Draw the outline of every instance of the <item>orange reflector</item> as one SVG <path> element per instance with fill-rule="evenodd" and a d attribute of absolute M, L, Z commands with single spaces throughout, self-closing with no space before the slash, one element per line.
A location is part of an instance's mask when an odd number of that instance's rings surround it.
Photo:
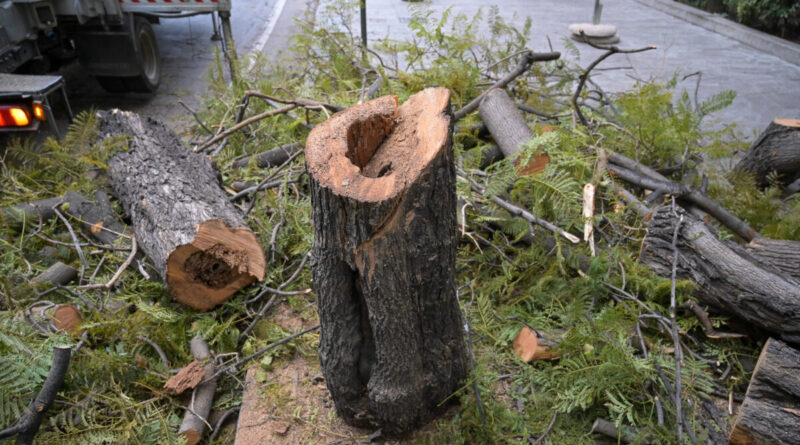
<path fill-rule="evenodd" d="M 20 108 L 14 107 L 9 110 L 9 113 L 16 126 L 27 126 L 30 122 L 27 114 L 24 110 Z"/>
<path fill-rule="evenodd" d="M 41 103 L 39 102 L 34 102 L 33 105 L 33 110 L 35 118 L 41 121 L 45 121 L 46 119 L 43 107 Z"/>

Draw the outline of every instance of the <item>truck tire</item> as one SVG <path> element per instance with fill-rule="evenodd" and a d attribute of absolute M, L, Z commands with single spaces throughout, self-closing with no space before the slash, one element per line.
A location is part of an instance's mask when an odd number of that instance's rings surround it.
<path fill-rule="evenodd" d="M 156 38 L 150 23 L 144 18 L 137 16 L 134 20 L 134 32 L 133 37 L 135 41 L 137 63 L 140 68 L 140 74 L 136 76 L 96 76 L 97 80 L 106 91 L 114 93 L 134 92 L 139 93 L 155 93 L 160 83 L 161 63 Z"/>

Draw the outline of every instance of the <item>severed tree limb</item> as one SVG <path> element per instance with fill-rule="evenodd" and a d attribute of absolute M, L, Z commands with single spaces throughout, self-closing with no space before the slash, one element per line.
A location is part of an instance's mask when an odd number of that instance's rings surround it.
<path fill-rule="evenodd" d="M 65 285 L 74 280 L 78 275 L 78 270 L 59 261 L 50 266 L 49 268 L 37 276 L 32 280 L 33 284 Z"/>
<path fill-rule="evenodd" d="M 477 109 L 486 94 L 493 89 L 498 88 L 503 88 L 530 68 L 533 63 L 539 61 L 550 61 L 560 58 L 560 52 L 538 53 L 528 50 L 523 53 L 524 56 L 515 69 L 499 80 L 488 89 L 459 110 L 453 113 L 453 122 L 457 122 L 468 114 Z"/>
<path fill-rule="evenodd" d="M 578 80 L 578 84 L 574 93 L 571 99 L 571 103 L 579 119 L 583 125 L 588 127 L 588 123 L 580 109 L 577 101 L 584 87 L 590 73 L 597 65 L 610 56 L 617 53 L 626 54 L 637 53 L 655 49 L 655 45 L 636 49 L 623 50 L 615 46 L 608 47 L 594 44 L 588 40 L 581 29 L 581 34 L 584 42 L 597 49 L 602 49 L 607 51 L 590 64 L 581 74 Z"/>
<path fill-rule="evenodd" d="M 195 387 L 192 398 L 178 432 L 186 437 L 188 445 L 196 445 L 203 437 L 205 429 L 208 424 L 207 420 L 213 404 L 217 384 L 216 373 L 216 369 L 207 343 L 203 338 L 198 336 L 193 339 L 190 343 L 190 347 L 193 357 L 200 362 L 208 360 L 204 367 L 205 375 L 213 377 L 205 379 Z"/>
<path fill-rule="evenodd" d="M 71 354 L 71 347 L 54 347 L 53 361 L 48 375 L 40 391 L 28 407 L 27 412 L 21 416 L 14 426 L 0 431 L 0 438 L 5 438 L 18 434 L 16 444 L 21 445 L 31 444 L 43 420 L 44 413 L 53 402 L 66 376 Z"/>
<path fill-rule="evenodd" d="M 654 188 L 658 190 L 669 184 L 670 189 L 677 191 L 686 190 L 686 192 L 680 195 L 682 199 L 689 202 L 716 218 L 719 222 L 746 241 L 751 241 L 759 234 L 753 229 L 747 223 L 731 213 L 699 190 L 687 190 L 682 186 L 669 179 L 652 169 L 638 162 L 617 153 L 609 152 L 608 156 L 609 170 L 615 170 L 614 165 L 618 166 L 616 170 L 621 171 L 620 166 L 632 171 L 640 173 L 640 175 L 629 175 L 625 181 L 646 188 L 652 188 L 653 184 L 659 186 Z"/>

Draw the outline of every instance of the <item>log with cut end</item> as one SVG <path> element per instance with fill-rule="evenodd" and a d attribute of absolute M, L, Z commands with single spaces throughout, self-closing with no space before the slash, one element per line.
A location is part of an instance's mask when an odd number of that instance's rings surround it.
<path fill-rule="evenodd" d="M 745 154 L 741 161 L 737 164 L 736 169 L 750 172 L 754 174 L 756 181 L 760 186 L 764 187 L 769 185 L 768 175 L 775 171 L 784 183 L 788 184 L 800 177 L 800 119 L 774 119 Z"/>
<path fill-rule="evenodd" d="M 521 149 L 523 145 L 535 137 L 535 133 L 530 128 L 513 101 L 503 89 L 492 89 L 486 95 L 479 106 L 479 114 L 504 156 L 509 157 Z M 526 166 L 522 167 L 520 174 L 530 174 L 543 171 L 550 160 L 549 156 L 544 152 L 532 154 Z"/>
<path fill-rule="evenodd" d="M 550 360 L 560 357 L 560 354 L 553 350 L 560 342 L 564 332 L 560 331 L 552 333 L 538 330 L 534 330 L 527 326 L 523 326 L 513 341 L 513 349 L 522 360 L 528 363 L 534 360 Z"/>
<path fill-rule="evenodd" d="M 448 89 L 430 88 L 414 95 L 398 108 L 396 96 L 382 97 L 339 112 L 313 130 L 307 140 L 306 157 L 311 185 L 312 209 L 315 232 L 312 272 L 318 298 L 321 327 L 319 354 L 326 381 L 340 416 L 350 424 L 381 428 L 384 434 L 399 434 L 416 427 L 441 411 L 466 374 L 466 353 L 461 316 L 455 293 L 455 250 L 457 243 L 455 177 L 451 143 L 452 129 Z"/>
<path fill-rule="evenodd" d="M 672 273 L 673 253 L 672 241 L 675 228 L 681 218 L 678 242 L 679 255 L 676 269 L 678 279 L 690 280 L 697 284 L 693 293 L 700 303 L 710 306 L 713 310 L 746 320 L 756 327 L 769 331 L 792 343 L 800 344 L 800 283 L 767 265 L 752 261 L 747 252 L 733 243 L 722 242 L 708 225 L 679 207 L 673 212 L 669 206 L 663 206 L 653 212 L 642 247 L 640 261 L 662 276 L 670 277 Z"/>
<path fill-rule="evenodd" d="M 256 236 L 247 226 L 241 213 L 227 198 L 219 184 L 218 171 L 210 158 L 190 152 L 173 132 L 160 122 L 128 112 L 115 110 L 100 113 L 100 137 L 127 136 L 128 148 L 117 153 L 108 161 L 110 182 L 114 192 L 130 216 L 138 244 L 149 257 L 176 300 L 197 310 L 207 310 L 229 299 L 235 292 L 253 282 L 265 278 L 265 256 Z"/>
<path fill-rule="evenodd" d="M 770 338 L 763 347 L 749 384 L 745 398 L 734 421 L 729 440 L 731 445 L 758 445 L 762 444 L 795 445 L 800 442 L 800 351 L 778 340 Z"/>

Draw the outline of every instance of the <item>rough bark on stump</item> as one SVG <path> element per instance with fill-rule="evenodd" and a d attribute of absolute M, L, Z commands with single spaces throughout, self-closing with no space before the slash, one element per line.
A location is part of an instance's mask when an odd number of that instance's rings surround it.
<path fill-rule="evenodd" d="M 218 173 L 211 159 L 186 149 L 178 137 L 162 123 L 128 112 L 114 110 L 100 114 L 100 137 L 127 135 L 128 149 L 117 153 L 108 162 L 110 183 L 115 193 L 130 216 L 138 243 L 151 260 L 176 300 L 195 309 L 207 310 L 225 301 L 241 288 L 264 277 L 265 269 L 264 253 L 255 236 L 247 227 L 241 212 L 229 201 L 219 185 Z"/>
<path fill-rule="evenodd" d="M 690 280 L 697 284 L 694 294 L 699 301 L 723 313 L 735 316 L 749 322 L 755 326 L 775 333 L 785 340 L 800 345 L 800 286 L 797 281 L 771 269 L 767 266 L 759 265 L 749 259 L 747 252 L 733 244 L 720 241 L 710 227 L 678 206 L 675 215 L 669 206 L 662 206 L 653 213 L 642 248 L 639 260 L 663 277 L 671 276 L 673 257 L 672 240 L 678 217 L 683 216 L 678 241 L 679 257 L 677 265 L 677 278 Z"/>
<path fill-rule="evenodd" d="M 800 242 L 789 240 L 777 240 L 766 238 L 756 238 L 745 246 L 746 250 L 763 262 L 772 266 L 797 279 L 800 279 Z"/>
<path fill-rule="evenodd" d="M 763 347 L 743 402 L 735 419 L 728 442 L 733 445 L 756 445 L 761 444 L 794 445 L 800 442 L 800 351 L 778 340 L 770 338 Z"/>
<path fill-rule="evenodd" d="M 763 187 L 769 184 L 767 177 L 773 171 L 777 172 L 787 184 L 800 177 L 800 119 L 775 119 L 759 137 L 745 154 L 741 161 L 737 164 L 736 169 L 752 172 L 758 184 Z"/>
<path fill-rule="evenodd" d="M 338 113 L 312 131 L 306 145 L 306 157 L 311 181 L 313 218 L 315 229 L 312 272 L 319 303 L 321 329 L 319 354 L 326 381 L 340 416 L 355 426 L 381 427 L 385 434 L 401 434 L 421 424 L 443 409 L 440 404 L 458 388 L 458 383 L 466 374 L 466 355 L 461 316 L 455 294 L 456 202 L 449 90 L 431 87 L 413 96 L 398 109 L 396 96 L 385 96 Z"/>

